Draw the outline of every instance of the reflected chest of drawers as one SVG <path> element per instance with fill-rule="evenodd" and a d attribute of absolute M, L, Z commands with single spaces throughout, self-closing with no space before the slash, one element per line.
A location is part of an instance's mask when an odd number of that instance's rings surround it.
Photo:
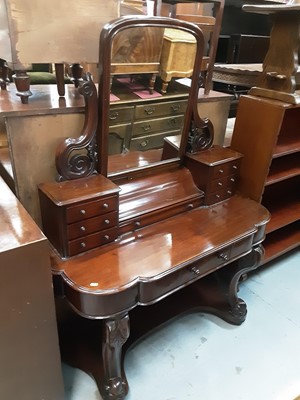
<path fill-rule="evenodd" d="M 243 156 L 242 154 L 236 151 L 219 146 L 215 146 L 210 149 L 193 154 L 186 155 L 186 163 L 189 169 L 191 170 L 195 184 L 202 190 L 205 192 L 205 205 L 209 206 L 224 200 L 232 196 L 236 190 L 241 160 Z"/>
<path fill-rule="evenodd" d="M 112 241 L 116 239 L 118 235 L 118 206 L 119 188 L 103 176 L 97 175 L 88 178 L 68 181 L 57 183 L 56 182 L 43 184 L 39 185 L 39 193 L 43 227 L 44 232 L 52 244 L 62 257 L 69 257 L 86 251 Z"/>
<path fill-rule="evenodd" d="M 117 154 L 127 150 L 138 151 L 143 151 L 153 149 L 162 148 L 166 136 L 181 134 L 184 121 L 184 115 L 187 105 L 187 98 L 173 98 L 173 99 L 161 97 L 155 101 L 149 101 L 133 103 L 129 106 L 115 105 L 110 106 L 109 121 L 110 126 L 109 131 L 109 154 Z"/>

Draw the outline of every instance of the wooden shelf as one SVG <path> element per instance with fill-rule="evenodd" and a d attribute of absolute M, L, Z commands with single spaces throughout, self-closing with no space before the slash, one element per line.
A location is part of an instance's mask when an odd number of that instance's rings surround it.
<path fill-rule="evenodd" d="M 266 263 L 290 251 L 299 245 L 300 241 L 300 222 L 298 221 L 278 230 L 268 234 L 263 244 L 265 250 L 265 254 L 262 260 L 261 265 Z"/>
<path fill-rule="evenodd" d="M 280 181 L 294 177 L 300 175 L 300 165 L 299 161 L 300 157 L 299 151 L 295 153 L 290 155 L 277 158 L 273 159 L 270 169 L 269 174 L 266 181 L 266 186 L 276 183 Z"/>
<path fill-rule="evenodd" d="M 242 153 L 244 157 L 241 164 L 241 170 L 238 190 L 245 195 L 263 204 L 270 212 L 271 218 L 266 228 L 266 239 L 263 244 L 267 251 L 263 263 L 267 262 L 294 248 L 300 244 L 300 126 L 299 122 L 300 116 L 300 105 L 294 105 L 269 99 L 245 95 L 240 98 L 238 110 L 231 142 L 231 148 Z"/>

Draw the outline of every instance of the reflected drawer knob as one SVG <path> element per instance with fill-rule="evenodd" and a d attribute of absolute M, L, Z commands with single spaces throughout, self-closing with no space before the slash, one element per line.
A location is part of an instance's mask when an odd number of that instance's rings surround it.
<path fill-rule="evenodd" d="M 224 170 L 223 169 L 219 169 L 218 173 L 219 172 L 221 174 L 225 173 L 224 172 Z"/>
<path fill-rule="evenodd" d="M 147 146 L 149 142 L 149 140 L 145 140 L 140 143 L 140 147 L 142 147 L 142 148 Z"/>
<path fill-rule="evenodd" d="M 180 109 L 180 105 L 172 105 L 171 108 L 172 112 L 178 112 Z"/>
<path fill-rule="evenodd" d="M 108 225 L 110 224 L 110 220 L 109 219 L 105 219 L 104 222 L 107 226 Z"/>
<path fill-rule="evenodd" d="M 86 246 L 85 242 L 81 242 L 80 245 L 82 248 L 85 248 Z"/>
<path fill-rule="evenodd" d="M 83 225 L 82 227 L 81 225 L 80 230 L 84 232 L 85 230 L 86 232 L 86 229 Z"/>
<path fill-rule="evenodd" d="M 155 112 L 155 108 L 153 107 L 146 107 L 144 110 L 144 111 L 147 115 L 151 115 L 152 114 Z"/>
<path fill-rule="evenodd" d="M 80 212 L 80 214 L 85 215 L 86 213 L 87 212 L 83 209 L 81 209 Z"/>
<path fill-rule="evenodd" d="M 223 186 L 222 182 L 218 182 L 218 186 L 221 187 Z"/>
<path fill-rule="evenodd" d="M 233 184 L 236 180 L 236 179 L 232 177 L 230 180 Z"/>
<path fill-rule="evenodd" d="M 227 194 L 231 196 L 232 195 L 232 191 L 228 190 L 227 189 Z"/>
<path fill-rule="evenodd" d="M 109 116 L 110 121 L 111 120 L 114 120 L 118 118 L 119 114 L 116 110 L 115 112 L 111 112 Z"/>
<path fill-rule="evenodd" d="M 218 256 L 218 258 L 223 259 L 221 260 L 227 261 L 229 258 L 227 254 L 225 253 L 220 253 Z"/>
<path fill-rule="evenodd" d="M 200 273 L 200 269 L 197 267 L 195 266 L 191 268 L 191 270 L 195 275 L 199 275 Z"/>
<path fill-rule="evenodd" d="M 104 209 L 106 209 L 110 206 L 106 203 L 104 203 L 103 206 Z"/>
<path fill-rule="evenodd" d="M 105 235 L 104 238 L 105 240 L 109 240 L 110 238 L 110 236 L 109 235 Z"/>
<path fill-rule="evenodd" d="M 237 171 L 238 167 L 237 165 L 233 165 L 232 167 L 235 171 L 236 169 Z"/>

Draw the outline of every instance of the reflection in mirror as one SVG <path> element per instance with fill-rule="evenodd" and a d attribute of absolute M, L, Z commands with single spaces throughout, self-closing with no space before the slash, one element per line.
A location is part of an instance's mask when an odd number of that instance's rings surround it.
<path fill-rule="evenodd" d="M 144 173 L 167 167 L 171 164 L 180 165 L 186 152 L 197 152 L 211 146 L 213 139 L 213 131 L 211 123 L 198 115 L 197 105 L 199 88 L 198 84 L 204 44 L 202 31 L 195 25 L 187 22 L 165 17 L 148 17 L 135 15 L 120 18 L 106 25 L 101 32 L 100 40 L 99 67 L 100 74 L 98 93 L 89 73 L 80 90 L 85 99 L 86 108 L 84 125 L 80 136 L 76 139 L 68 138 L 58 146 L 56 154 L 56 165 L 60 180 L 73 179 L 99 173 L 105 176 L 110 176 L 113 180 L 143 175 Z"/>
<path fill-rule="evenodd" d="M 109 143 L 108 174 L 114 173 L 139 167 L 144 167 L 162 161 L 163 150 L 165 139 L 171 136 L 178 136 L 182 134 L 184 117 L 188 102 L 189 86 L 178 82 L 178 78 L 188 77 L 192 76 L 196 52 L 196 39 L 188 32 L 173 28 L 147 27 L 133 28 L 129 27 L 116 34 L 113 40 L 111 58 L 111 86 L 109 120 Z M 172 156 L 177 158 L 178 150 Z"/>
<path fill-rule="evenodd" d="M 99 87 L 101 121 L 98 131 L 98 140 L 100 159 L 100 172 L 105 175 L 113 176 L 131 172 L 153 166 L 167 163 L 169 158 L 179 160 L 186 146 L 192 113 L 197 109 L 198 85 L 199 70 L 203 51 L 203 36 L 200 29 L 191 24 L 173 19 L 158 17 L 149 18 L 135 16 L 123 18 L 106 26 L 102 32 L 100 46 L 100 89 Z M 168 154 L 164 152 L 165 141 L 177 142 L 174 151 Z"/>

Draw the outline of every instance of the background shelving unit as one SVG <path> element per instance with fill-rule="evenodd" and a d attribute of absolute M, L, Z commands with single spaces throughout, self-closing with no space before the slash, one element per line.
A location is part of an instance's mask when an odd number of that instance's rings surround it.
<path fill-rule="evenodd" d="M 239 192 L 263 204 L 271 212 L 271 219 L 266 228 L 265 253 L 263 264 L 291 250 L 300 244 L 300 105 L 294 105 L 274 100 L 245 95 L 240 98 L 235 125 L 232 136 L 231 148 L 245 155 L 242 161 L 240 172 Z"/>

